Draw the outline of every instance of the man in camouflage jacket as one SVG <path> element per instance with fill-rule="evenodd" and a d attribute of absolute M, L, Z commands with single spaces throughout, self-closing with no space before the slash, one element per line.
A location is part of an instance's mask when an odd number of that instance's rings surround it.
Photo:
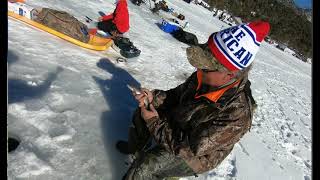
<path fill-rule="evenodd" d="M 167 91 L 159 90 L 150 91 L 146 89 L 142 89 L 145 93 L 138 95 L 134 94 L 139 103 L 139 107 L 134 116 L 133 121 L 134 126 L 130 128 L 128 142 L 120 141 L 116 144 L 119 151 L 126 154 L 132 154 L 146 148 L 147 144 L 151 136 L 156 143 L 155 147 L 147 149 L 137 157 L 123 179 L 133 179 L 137 180 L 144 179 L 162 179 L 170 177 L 177 177 L 190 176 L 194 174 L 201 173 L 211 170 L 218 166 L 232 150 L 235 145 L 245 133 L 249 131 L 252 122 L 253 110 L 255 103 L 252 97 L 250 87 L 250 81 L 248 81 L 248 73 L 251 67 L 250 63 L 245 67 L 236 69 L 222 60 L 220 55 L 215 52 L 214 47 L 210 41 L 216 36 L 227 38 L 220 34 L 229 34 L 233 33 L 233 37 L 237 37 L 237 31 L 242 29 L 231 28 L 211 35 L 207 43 L 197 46 L 193 46 L 187 49 L 187 56 L 191 65 L 197 68 L 197 71 L 192 74 L 184 83 L 173 89 Z M 248 26 L 255 32 L 257 27 L 266 29 L 263 35 L 265 36 L 269 30 L 269 24 L 265 22 L 255 22 Z M 145 104 L 145 98 L 151 103 L 149 109 Z M 256 37 L 258 40 L 262 33 L 256 31 Z"/>

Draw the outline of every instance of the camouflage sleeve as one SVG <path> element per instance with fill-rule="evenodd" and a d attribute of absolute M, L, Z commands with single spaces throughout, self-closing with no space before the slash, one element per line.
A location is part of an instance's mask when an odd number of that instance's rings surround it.
<path fill-rule="evenodd" d="M 173 138 L 178 136 L 175 135 L 182 132 L 178 132 L 178 130 L 173 131 L 173 130 L 172 126 L 171 128 L 168 122 L 160 119 L 159 117 L 156 117 L 147 122 L 147 126 L 156 143 L 162 146 L 168 151 L 174 153 L 172 154 L 176 154 L 177 151 L 180 146 L 179 141 L 177 138 Z"/>
<path fill-rule="evenodd" d="M 164 147 L 167 151 L 187 157 L 194 156 L 202 156 L 216 150 L 223 150 L 238 142 L 243 135 L 249 130 L 249 124 L 246 124 L 247 121 L 238 120 L 236 121 L 229 121 L 229 123 L 224 125 L 215 125 L 208 128 L 200 128 L 204 130 L 198 131 L 192 131 L 188 132 L 180 131 L 179 129 L 171 127 L 167 121 L 162 120 L 158 117 L 151 120 L 146 124 L 149 130 L 156 142 Z M 209 126 L 204 124 L 204 126 L 208 127 Z"/>
<path fill-rule="evenodd" d="M 187 87 L 190 82 L 190 81 L 194 80 L 195 77 L 196 79 L 196 73 L 194 73 L 182 84 L 181 84 L 175 88 L 165 91 L 156 89 L 152 91 L 154 97 L 152 103 L 156 109 L 157 108 L 162 104 L 166 107 L 171 107 L 178 103 L 180 98 L 180 96 L 182 93 Z"/>

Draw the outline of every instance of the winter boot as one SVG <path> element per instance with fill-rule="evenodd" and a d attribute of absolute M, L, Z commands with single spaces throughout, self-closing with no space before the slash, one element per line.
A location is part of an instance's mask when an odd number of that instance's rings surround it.
<path fill-rule="evenodd" d="M 123 37 L 116 37 L 118 38 L 114 39 L 114 43 L 112 47 L 123 56 L 127 58 L 131 58 L 136 57 L 140 55 L 141 51 L 135 47 L 131 41 L 127 38 Z"/>

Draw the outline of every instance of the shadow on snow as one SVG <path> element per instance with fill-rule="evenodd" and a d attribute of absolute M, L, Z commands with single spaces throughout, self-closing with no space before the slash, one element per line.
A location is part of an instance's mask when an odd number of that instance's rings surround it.
<path fill-rule="evenodd" d="M 57 77 L 57 76 L 63 69 L 59 66 L 55 72 L 53 72 L 49 73 L 48 76 L 44 82 L 39 85 L 32 85 L 27 82 L 23 80 L 11 78 L 8 79 L 8 104 L 20 102 L 28 99 L 39 98 L 40 98 L 45 95 L 45 94 L 49 89 L 52 83 Z"/>
<path fill-rule="evenodd" d="M 7 55 L 7 60 L 8 66 L 9 66 L 14 63 L 18 61 L 19 59 L 19 58 L 15 53 L 10 50 L 8 50 Z"/>
<path fill-rule="evenodd" d="M 117 67 L 107 59 L 103 58 L 97 64 L 98 67 L 113 75 L 112 76 L 111 79 L 102 79 L 98 77 L 93 76 L 93 78 L 98 85 L 101 91 L 108 106 L 108 110 L 102 113 L 101 118 L 101 126 L 103 134 L 105 148 L 106 152 L 110 159 L 112 175 L 112 179 L 121 179 L 127 169 L 125 165 L 126 156 L 122 155 L 116 150 L 115 145 L 116 142 L 121 139 L 127 139 L 128 129 L 131 123 L 132 115 L 137 106 L 137 103 L 132 95 L 130 90 L 127 88 L 127 84 L 135 86 L 141 86 L 128 72 L 123 69 Z"/>

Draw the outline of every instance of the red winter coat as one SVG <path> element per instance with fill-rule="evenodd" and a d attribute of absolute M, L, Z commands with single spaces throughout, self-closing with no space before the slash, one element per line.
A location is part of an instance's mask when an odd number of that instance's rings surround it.
<path fill-rule="evenodd" d="M 129 15 L 128 11 L 127 4 L 126 0 L 119 0 L 116 6 L 114 13 L 107 15 L 106 15 L 102 17 L 103 21 L 113 19 L 113 21 L 112 21 L 116 26 L 119 32 L 124 33 L 128 31 L 129 29 Z"/>

